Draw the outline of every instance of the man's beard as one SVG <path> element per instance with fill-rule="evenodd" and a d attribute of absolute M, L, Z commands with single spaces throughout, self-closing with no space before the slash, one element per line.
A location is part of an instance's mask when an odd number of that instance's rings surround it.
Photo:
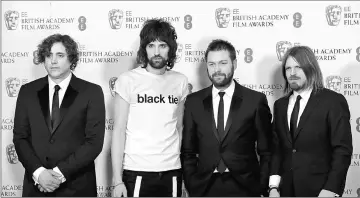
<path fill-rule="evenodd" d="M 289 82 L 289 84 L 290 88 L 294 91 L 299 91 L 305 88 L 305 83 L 304 83 L 301 85 L 296 82 Z M 289 80 L 293 79 L 296 80 L 300 80 L 300 77 L 295 76 L 291 76 Z"/>
<path fill-rule="evenodd" d="M 233 67 L 230 74 L 227 77 L 225 73 L 223 73 L 217 72 L 213 74 L 210 76 L 208 72 L 208 74 L 209 78 L 215 87 L 218 88 L 226 87 L 231 84 L 233 78 L 234 72 L 234 67 Z M 222 76 L 224 77 L 222 81 L 216 81 L 214 78 L 217 76 Z"/>
<path fill-rule="evenodd" d="M 161 69 L 167 65 L 167 59 L 164 58 L 159 55 L 158 55 L 151 57 L 149 61 L 150 66 L 156 69 Z M 158 60 L 155 61 L 155 59 L 160 59 L 158 58 L 162 59 L 160 61 Z"/>

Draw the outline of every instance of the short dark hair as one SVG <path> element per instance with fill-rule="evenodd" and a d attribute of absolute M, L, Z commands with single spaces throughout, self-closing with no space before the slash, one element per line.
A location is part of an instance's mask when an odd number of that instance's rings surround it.
<path fill-rule="evenodd" d="M 71 64 L 70 69 L 73 70 L 76 68 L 79 58 L 78 46 L 77 44 L 70 36 L 66 35 L 56 34 L 54 34 L 44 39 L 38 46 L 37 54 L 38 56 L 38 61 L 39 63 L 43 63 L 45 62 L 45 58 L 50 54 L 51 48 L 52 47 L 54 43 L 58 43 L 59 42 L 63 44 L 66 50 L 67 55 L 69 60 Z"/>
<path fill-rule="evenodd" d="M 323 81 L 323 76 L 317 60 L 315 55 L 310 47 L 306 46 L 296 46 L 287 50 L 282 61 L 282 73 L 285 80 L 285 86 L 284 91 L 285 93 L 290 92 L 291 89 L 289 84 L 287 80 L 285 66 L 288 58 L 293 57 L 302 69 L 307 79 L 305 86 L 306 88 L 311 87 L 313 88 L 314 92 L 316 92 L 323 88 L 324 88 Z"/>
<path fill-rule="evenodd" d="M 146 46 L 150 43 L 157 40 L 161 41 L 166 42 L 169 47 L 168 58 L 167 65 L 168 69 L 172 69 L 174 65 L 175 59 L 176 61 L 177 41 L 176 43 L 177 35 L 175 29 L 171 24 L 161 19 L 152 19 L 145 21 L 142 29 L 140 33 L 140 45 L 139 49 L 137 53 L 137 60 L 136 58 L 137 63 L 142 65 L 143 68 L 147 67 L 149 61 L 146 50 Z"/>
<path fill-rule="evenodd" d="M 208 54 L 211 51 L 220 51 L 224 50 L 229 52 L 231 61 L 234 61 L 236 58 L 236 52 L 234 46 L 229 42 L 221 39 L 218 39 L 214 40 L 209 44 L 205 53 L 205 59 L 207 62 Z"/>

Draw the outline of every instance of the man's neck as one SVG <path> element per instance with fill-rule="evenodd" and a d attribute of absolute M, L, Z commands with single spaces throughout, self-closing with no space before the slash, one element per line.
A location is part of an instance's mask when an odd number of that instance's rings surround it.
<path fill-rule="evenodd" d="M 149 72 L 155 75 L 162 75 L 164 74 L 166 70 L 166 66 L 160 69 L 153 68 L 153 67 L 148 64 L 146 68 L 145 68 L 147 72 Z"/>

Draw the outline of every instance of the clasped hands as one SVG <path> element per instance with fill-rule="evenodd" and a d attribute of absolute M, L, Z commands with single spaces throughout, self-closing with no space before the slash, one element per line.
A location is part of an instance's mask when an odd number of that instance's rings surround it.
<path fill-rule="evenodd" d="M 44 172 L 43 170 L 39 176 L 38 181 L 39 184 L 37 185 L 40 191 L 45 193 L 54 191 L 59 187 L 61 183 L 61 181 L 60 177 L 63 176 L 56 172 L 51 169 L 45 169 Z"/>

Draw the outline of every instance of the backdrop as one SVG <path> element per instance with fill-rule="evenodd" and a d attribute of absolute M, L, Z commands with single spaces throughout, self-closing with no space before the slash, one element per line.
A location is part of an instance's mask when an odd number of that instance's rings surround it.
<path fill-rule="evenodd" d="M 12 141 L 13 120 L 16 101 L 19 88 L 24 84 L 46 75 L 43 65 L 37 63 L 34 54 L 37 45 L 46 37 L 55 33 L 68 34 L 79 43 L 81 54 L 80 62 L 74 73 L 79 77 L 102 86 L 105 96 L 107 114 L 106 119 L 106 130 L 103 150 L 96 160 L 98 187 L 98 197 L 111 196 L 111 186 L 112 174 L 110 146 L 113 129 L 113 98 L 114 82 L 121 73 L 135 67 L 136 54 L 139 44 L 139 33 L 145 20 L 151 18 L 161 18 L 170 22 L 177 29 L 179 47 L 177 63 L 173 69 L 185 74 L 189 80 L 189 88 L 192 92 L 197 91 L 210 85 L 206 72 L 204 52 L 211 39 L 220 38 L 230 41 L 235 47 L 239 66 L 233 75 L 240 84 L 266 94 L 271 110 L 275 100 L 282 96 L 283 82 L 280 65 L 282 57 L 288 48 L 295 45 L 308 45 L 313 49 L 320 64 L 327 87 L 344 95 L 349 103 L 351 114 L 351 125 L 354 147 L 354 151 L 348 174 L 344 196 L 360 196 L 360 103 L 360 2 L 309 2 L 234 2 L 213 1 L 205 2 L 180 1 L 172 2 L 136 2 L 64 1 L 25 2 L 17 1 L 4 1 L 2 5 L 2 50 L 1 54 L 2 72 L 2 151 L 2 196 L 21 196 L 24 168 L 18 160 Z"/>

